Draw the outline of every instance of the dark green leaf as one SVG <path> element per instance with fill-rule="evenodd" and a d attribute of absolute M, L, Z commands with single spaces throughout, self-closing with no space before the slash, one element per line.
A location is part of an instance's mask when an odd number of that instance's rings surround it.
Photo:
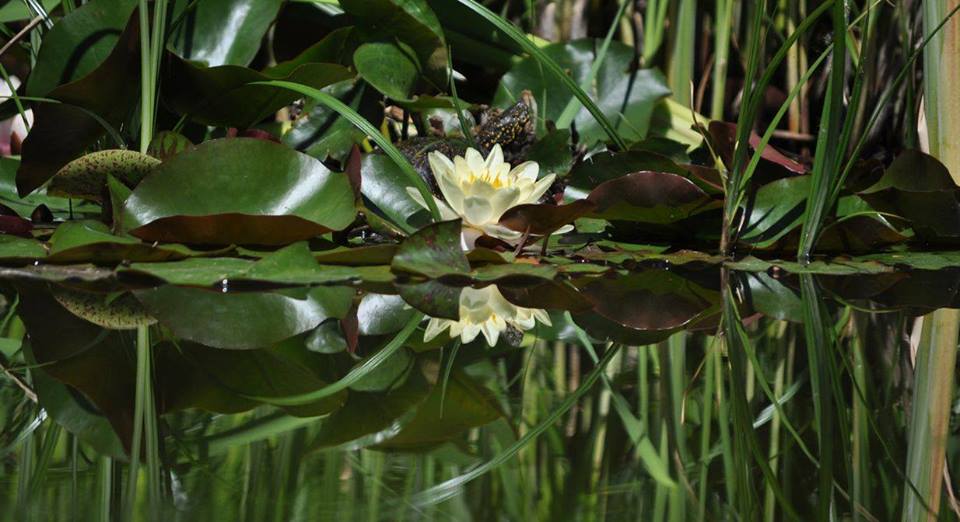
<path fill-rule="evenodd" d="M 481 426 L 497 419 L 502 415 L 491 392 L 460 370 L 454 370 L 445 386 L 436 385 L 423 404 L 419 406 L 415 416 L 399 433 L 382 444 L 382 448 L 412 450 L 421 449 L 453 439 L 471 428 Z"/>
<path fill-rule="evenodd" d="M 195 149 L 175 156 L 155 169 L 136 189 L 126 202 L 120 221 L 133 234 L 146 240 L 218 244 L 252 244 L 279 245 L 310 238 L 328 231 L 343 229 L 353 221 L 356 213 L 352 189 L 346 175 L 330 172 L 317 160 L 278 144 L 256 139 L 227 139 L 206 142 Z"/>
<path fill-rule="evenodd" d="M 437 278 L 447 275 L 467 275 L 470 270 L 469 262 L 461 249 L 461 220 L 434 223 L 421 229 L 406 239 L 401 245 L 392 261 L 391 266 L 395 272 L 404 272 L 416 274 L 431 278 Z"/>
<path fill-rule="evenodd" d="M 654 105 L 670 93 L 663 76 L 655 70 L 634 68 L 634 49 L 619 42 L 613 42 L 588 93 L 624 140 L 628 142 L 638 141 L 646 137 Z M 531 90 L 540 107 L 540 117 L 556 121 L 574 94 L 538 64 L 534 57 L 524 59 L 510 70 L 503 78 L 494 101 L 495 106 L 506 107 L 520 99 L 522 91 Z M 575 82 L 582 85 L 588 75 L 601 42 L 592 38 L 550 45 L 541 49 L 570 75 Z M 606 134 L 593 116 L 583 107 L 574 120 L 581 141 L 588 145 L 607 138 Z"/>
<path fill-rule="evenodd" d="M 317 327 L 336 308 L 329 305 L 338 298 L 352 300 L 352 293 L 333 287 L 316 288 L 299 297 L 269 292 L 254 293 L 234 292 L 225 293 L 200 289 L 168 286 L 135 292 L 137 297 L 155 318 L 179 337 L 213 347 L 238 350 L 264 348 Z"/>
<path fill-rule="evenodd" d="M 385 41 L 391 42 L 398 40 L 410 46 L 414 51 L 427 77 L 435 86 L 445 87 L 447 83 L 447 51 L 442 28 L 437 18 L 425 0 L 341 0 L 340 6 L 357 20 L 356 29 L 361 40 L 366 42 Z"/>
<path fill-rule="evenodd" d="M 389 98 L 401 100 L 409 99 L 414 92 L 420 73 L 416 57 L 412 50 L 401 44 L 386 42 L 372 42 L 361 45 L 354 54 L 354 64 L 360 76 Z"/>
<path fill-rule="evenodd" d="M 35 67 L 28 78 L 26 93 L 31 96 L 45 96 L 58 86 L 78 79 L 90 73 L 107 59 L 137 4 L 137 0 L 91 0 L 63 18 L 44 36 Z M 22 3 L 11 0 L 10 4 Z"/>
<path fill-rule="evenodd" d="M 17 187 L 19 195 L 26 195 L 38 188 L 69 162 L 80 156 L 109 131 L 117 141 L 116 130 L 129 114 L 139 97 L 140 64 L 138 16 L 132 15 L 128 26 L 108 57 L 93 70 L 79 79 L 53 89 L 47 96 L 62 103 L 41 103 L 34 110 L 35 122 L 22 147 L 22 162 L 17 174 Z"/>
<path fill-rule="evenodd" d="M 253 60 L 261 45 L 261 41 L 276 17 L 283 0 L 205 0 L 201 2 L 192 2 L 188 0 L 175 1 L 174 19 L 184 16 L 174 30 L 171 45 L 183 58 L 205 63 L 209 66 L 232 65 L 246 66 Z M 189 11 L 185 11 L 184 7 L 190 7 Z"/>
<path fill-rule="evenodd" d="M 340 64 L 320 63 L 298 63 L 294 66 L 278 69 L 276 74 L 269 71 L 259 72 L 241 66 L 227 65 L 207 68 L 200 66 L 168 53 L 168 80 L 164 84 L 164 95 L 173 110 L 188 116 L 193 120 L 206 125 L 248 128 L 266 118 L 298 98 L 297 94 L 281 88 L 264 85 L 250 85 L 251 83 L 272 80 L 286 80 L 317 88 L 321 88 L 353 78 L 353 74 Z"/>

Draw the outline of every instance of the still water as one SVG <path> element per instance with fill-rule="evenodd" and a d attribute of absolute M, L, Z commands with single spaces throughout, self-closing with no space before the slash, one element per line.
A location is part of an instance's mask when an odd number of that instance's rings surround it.
<path fill-rule="evenodd" d="M 921 335 L 923 325 L 959 305 L 960 270 L 879 270 L 841 275 L 795 274 L 774 266 L 745 263 L 741 272 L 706 262 L 640 264 L 619 270 L 571 269 L 553 282 L 512 273 L 487 286 L 366 280 L 338 286 L 244 285 L 226 279 L 212 286 L 153 286 L 148 273 L 99 279 L 96 271 L 47 273 L 40 267 L 5 269 L 0 347 L 0 520 L 235 520 L 240 521 L 339 520 L 925 520 L 934 509 L 948 521 L 956 512 L 949 473 L 960 466 L 952 391 L 956 341 L 936 344 L 936 331 Z M 930 461 L 938 425 L 946 422 L 946 462 Z"/>

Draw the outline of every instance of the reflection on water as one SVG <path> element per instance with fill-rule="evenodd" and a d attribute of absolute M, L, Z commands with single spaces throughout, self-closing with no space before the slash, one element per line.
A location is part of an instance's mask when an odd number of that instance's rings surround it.
<path fill-rule="evenodd" d="M 936 372 L 956 346 L 956 331 L 944 351 L 924 351 L 936 343 L 936 331 L 922 330 L 917 318 L 938 308 L 957 307 L 960 271 L 946 270 L 839 276 L 794 275 L 781 271 L 735 272 L 694 264 L 567 276 L 553 281 L 521 277 L 481 287 L 406 282 L 262 289 L 179 287 L 80 281 L 52 283 L 25 276 L 4 281 L 0 381 L 0 520 L 477 520 L 898 519 L 903 511 L 924 515 L 942 484 L 944 464 L 929 462 L 928 441 L 910 422 L 935 421 L 937 400 L 937 382 L 952 379 L 953 367 Z M 946 446 L 946 472 L 957 462 L 958 439 L 950 431 Z M 952 517 L 948 494 L 940 513 Z M 130 476 L 131 455 L 140 472 Z"/>

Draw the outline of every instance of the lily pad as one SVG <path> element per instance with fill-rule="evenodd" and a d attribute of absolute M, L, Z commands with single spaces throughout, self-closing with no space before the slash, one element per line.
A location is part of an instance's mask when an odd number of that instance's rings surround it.
<path fill-rule="evenodd" d="M 368 200 L 393 223 L 405 223 L 416 226 L 425 226 L 428 215 L 423 208 L 407 193 L 406 188 L 409 184 L 409 179 L 395 162 L 384 154 L 367 154 L 362 158 L 361 170 L 363 182 L 362 187 L 363 196 Z"/>
<path fill-rule="evenodd" d="M 644 150 L 632 150 L 623 152 L 605 152 L 596 154 L 574 168 L 567 179 L 568 185 L 565 190 L 565 199 L 570 200 L 583 199 L 596 187 L 602 183 L 636 172 L 645 171 L 665 172 L 685 176 L 686 172 L 682 167 L 669 158 L 658 153 Z"/>
<path fill-rule="evenodd" d="M 593 190 L 587 199 L 596 206 L 588 217 L 613 221 L 617 220 L 658 224 L 667 224 L 676 222 L 708 210 L 719 208 L 720 202 L 712 199 L 691 181 L 679 175 L 663 172 L 643 171 L 630 174 L 602 183 Z"/>
<path fill-rule="evenodd" d="M 159 160 L 163 161 L 177 154 L 193 148 L 194 144 L 186 137 L 178 133 L 170 131 L 163 131 L 156 134 L 148 147 L 147 154 Z"/>
<path fill-rule="evenodd" d="M 352 293 L 335 287 L 314 289 L 296 296 L 273 292 L 231 292 L 225 293 L 194 288 L 166 286 L 154 289 L 138 291 L 134 294 L 152 315 L 178 337 L 216 348 L 242 350 L 268 347 L 283 340 L 313 329 L 340 307 L 331 307 L 338 299 L 352 301 Z"/>
<path fill-rule="evenodd" d="M 78 317 L 104 328 L 114 330 L 132 330 L 142 326 L 147 326 L 157 323 L 155 319 L 146 312 L 141 304 L 130 293 L 114 294 L 87 292 L 75 290 L 64 287 L 52 287 L 52 295 L 62 306 Z"/>
<path fill-rule="evenodd" d="M 112 234 L 107 226 L 97 221 L 83 220 L 66 222 L 58 226 L 50 240 L 50 254 L 46 261 L 53 263 L 76 263 L 83 262 L 103 264 L 114 264 L 126 261 L 153 262 L 176 260 L 204 254 L 176 244 L 155 245 L 144 243 L 133 236 Z"/>
<path fill-rule="evenodd" d="M 374 444 L 396 433 L 413 418 L 412 412 L 430 395 L 431 387 L 418 370 L 414 371 L 401 386 L 385 392 L 361 392 L 351 390 L 343 407 L 323 421 L 317 434 L 310 444 L 310 448 L 323 448 L 336 446 L 348 443 L 353 447 Z"/>
<path fill-rule="evenodd" d="M 192 150 L 179 154 L 156 168 L 134 191 L 125 204 L 120 220 L 133 235 L 147 240 L 228 245 L 241 244 L 281 245 L 313 237 L 332 230 L 340 230 L 352 223 L 356 213 L 351 185 L 345 175 L 331 172 L 317 160 L 278 144 L 256 139 L 210 140 Z"/>
<path fill-rule="evenodd" d="M 50 182 L 46 193 L 55 196 L 80 198 L 101 203 L 108 174 L 132 189 L 161 161 L 153 157 L 135 151 L 125 150 L 104 150 L 88 154 L 70 162 L 59 171 Z"/>
<path fill-rule="evenodd" d="M 468 275 L 470 270 L 469 262 L 460 247 L 461 223 L 460 219 L 432 224 L 421 229 L 409 237 L 403 242 L 393 258 L 391 266 L 394 271 L 416 274 L 430 278 L 438 278 L 449 275 Z"/>

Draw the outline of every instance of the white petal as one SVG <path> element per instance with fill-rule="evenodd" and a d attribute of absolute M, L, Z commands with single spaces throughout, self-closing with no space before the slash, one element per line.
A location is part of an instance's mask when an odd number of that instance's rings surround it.
<path fill-rule="evenodd" d="M 466 222 L 472 225 L 477 226 L 483 225 L 494 221 L 493 210 L 490 201 L 484 198 L 475 196 L 471 196 L 464 199 L 463 216 Z"/>
<path fill-rule="evenodd" d="M 480 153 L 480 152 L 470 147 L 465 154 L 465 162 L 471 172 L 475 176 L 479 176 L 486 171 L 486 162 Z"/>
<path fill-rule="evenodd" d="M 492 320 L 491 321 L 487 321 L 481 325 L 481 329 L 485 338 L 487 342 L 488 346 L 492 347 L 496 346 L 499 336 L 501 330 L 497 328 L 497 327 Z"/>
<path fill-rule="evenodd" d="M 463 331 L 460 335 L 462 343 L 466 344 L 471 342 L 477 337 L 481 330 L 481 326 L 474 324 L 464 325 Z"/>
<path fill-rule="evenodd" d="M 486 224 L 481 227 L 483 231 L 486 235 L 510 242 L 518 240 L 523 236 L 523 234 L 498 224 L 490 223 L 491 224 Z"/>
<path fill-rule="evenodd" d="M 536 181 L 539 174 L 539 166 L 537 162 L 527 161 L 513 168 L 509 174 L 512 179 L 514 177 L 528 180 L 532 182 Z"/>
<path fill-rule="evenodd" d="M 425 330 L 424 338 L 424 342 L 429 342 L 449 327 L 453 321 L 445 319 L 431 318 L 429 321 Z"/>
<path fill-rule="evenodd" d="M 458 173 L 454 163 L 450 162 L 445 156 L 438 154 L 435 160 L 439 163 L 446 162 L 444 165 L 434 170 L 435 175 L 435 179 L 442 195 L 453 210 L 458 214 L 462 214 L 462 203 L 464 195 L 462 191 Z M 433 155 L 430 160 L 434 160 Z"/>
<path fill-rule="evenodd" d="M 504 163 L 504 156 L 500 144 L 495 144 L 486 158 L 485 165 L 486 170 L 492 174 L 498 171 Z"/>
<path fill-rule="evenodd" d="M 524 331 L 529 330 L 535 327 L 536 323 L 535 319 L 533 315 L 529 313 L 523 313 L 516 316 L 512 322 L 515 328 L 519 330 Z"/>
<path fill-rule="evenodd" d="M 547 326 L 552 326 L 552 322 L 549 315 L 546 310 L 542 309 L 532 309 L 535 319 L 541 323 Z"/>
<path fill-rule="evenodd" d="M 537 181 L 529 195 L 525 198 L 527 203 L 536 203 L 541 197 L 551 186 L 556 176 L 553 173 Z"/>
<path fill-rule="evenodd" d="M 450 159 L 440 152 L 435 151 L 428 154 L 428 161 L 431 169 L 435 177 L 447 176 L 448 177 L 453 176 L 455 168 L 454 164 Z"/>
<path fill-rule="evenodd" d="M 565 234 L 573 230 L 574 230 L 574 226 L 572 224 L 568 224 L 561 227 L 551 234 L 556 235 Z"/>
<path fill-rule="evenodd" d="M 420 206 L 425 209 L 429 209 L 428 205 L 423 198 L 419 190 L 413 187 L 406 187 L 406 191 L 409 196 Z"/>
<path fill-rule="evenodd" d="M 465 251 L 470 251 L 474 249 L 476 240 L 484 234 L 484 231 L 470 227 L 463 227 L 461 234 L 461 248 Z"/>
<path fill-rule="evenodd" d="M 439 209 L 442 219 L 446 221 L 453 220 L 461 217 L 455 212 L 443 201 L 434 197 L 434 201 Z M 425 209 L 429 210 L 429 208 L 418 189 L 411 187 L 406 187 L 406 190 L 409 196 L 419 205 Z"/>
<path fill-rule="evenodd" d="M 520 197 L 520 191 L 515 187 L 503 187 L 495 192 L 489 201 L 492 211 L 491 221 L 499 221 L 505 212 L 516 205 Z"/>

